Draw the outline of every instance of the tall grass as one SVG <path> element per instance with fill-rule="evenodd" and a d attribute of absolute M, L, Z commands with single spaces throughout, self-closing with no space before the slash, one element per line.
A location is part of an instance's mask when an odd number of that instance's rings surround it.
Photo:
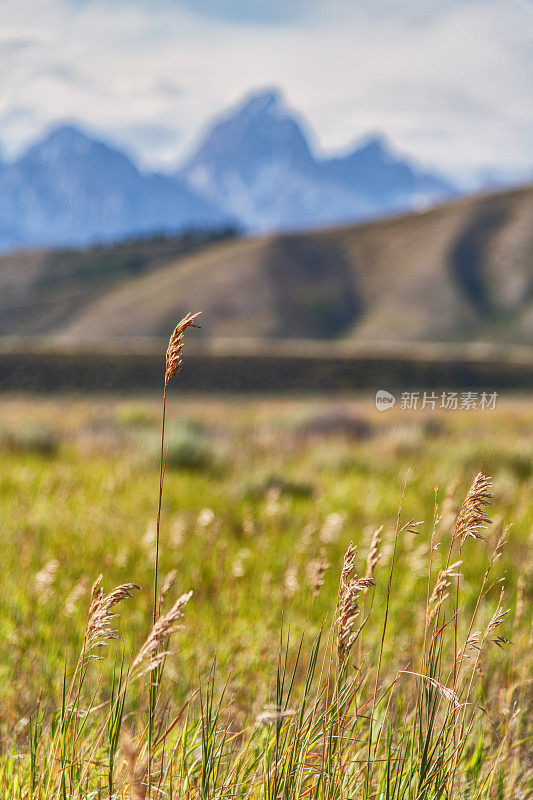
<path fill-rule="evenodd" d="M 167 390 L 170 380 L 178 374 L 181 368 L 184 333 L 188 327 L 198 327 L 194 322 L 200 312 L 193 315 L 189 314 L 179 322 L 171 335 L 166 353 L 166 359 L 163 394 L 159 487 L 156 521 L 156 532 L 154 566 L 153 597 L 153 608 L 152 619 L 153 625 L 152 638 L 155 634 L 161 605 L 158 595 L 160 525 L 165 466 L 164 455 L 166 404 Z M 154 662 L 154 666 L 150 673 L 148 734 L 148 793 L 151 797 L 152 779 L 152 752 L 155 706 L 157 698 L 158 682 L 160 675 L 159 665 Z M 157 643 L 151 654 L 157 660 L 157 648 L 160 640 L 154 639 Z M 169 621 L 169 632 L 172 630 L 170 626 L 175 618 Z M 158 635 L 162 632 L 158 630 Z"/>
<path fill-rule="evenodd" d="M 463 597 L 462 566 L 466 559 L 482 559 L 479 540 L 490 535 L 488 509 L 492 502 L 491 480 L 478 473 L 448 530 L 443 530 L 436 494 L 432 533 L 425 552 L 426 597 L 409 632 L 410 651 L 389 652 L 387 645 L 392 629 L 405 624 L 400 613 L 391 616 L 391 600 L 401 594 L 405 575 L 398 573 L 396 553 L 403 537 L 421 537 L 416 520 L 404 520 L 401 502 L 392 537 L 386 541 L 381 528 L 373 533 L 367 554 L 349 543 L 340 570 L 337 600 L 317 634 L 292 643 L 288 624 L 283 623 L 269 698 L 240 725 L 232 703 L 229 675 L 217 676 L 216 665 L 194 685 L 184 706 L 175 709 L 166 686 L 168 657 L 179 644 L 180 625 L 191 591 L 172 599 L 174 574 L 159 588 L 159 537 L 165 469 L 165 406 L 167 385 L 180 366 L 183 332 L 195 317 L 186 317 L 171 337 L 164 390 L 151 626 L 143 643 L 132 654 L 124 654 L 116 661 L 109 687 L 90 692 L 89 670 L 106 674 L 99 662 L 121 632 L 117 612 L 122 602 L 133 600 L 137 585 L 128 582 L 106 593 L 100 576 L 93 586 L 81 650 L 73 665 L 65 662 L 60 708 L 46 716 L 36 700 L 25 741 L 15 733 L 0 755 L 0 796 L 14 800 L 66 798 L 179 798 L 185 800 L 245 798 L 261 800 L 431 800 L 439 798 L 526 798 L 533 790 L 531 763 L 531 687 L 527 676 L 528 636 L 521 632 L 523 586 L 511 621 L 502 584 L 492 573 L 506 540 L 499 527 L 473 604 Z M 326 562 L 322 556 L 315 564 L 308 602 L 318 603 Z M 500 666 L 488 675 L 483 671 L 488 648 L 500 655 Z M 373 601 L 376 582 L 384 582 L 387 588 L 380 606 Z M 506 697 L 503 715 L 497 697 L 503 692 Z M 510 685 L 506 676 L 523 674 Z M 520 650 L 512 654 L 511 636 Z"/>

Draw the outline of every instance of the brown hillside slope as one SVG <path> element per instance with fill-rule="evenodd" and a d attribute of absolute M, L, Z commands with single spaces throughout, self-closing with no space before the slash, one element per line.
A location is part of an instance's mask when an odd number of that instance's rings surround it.
<path fill-rule="evenodd" d="M 433 210 L 363 225 L 311 233 L 215 243 L 191 255 L 172 259 L 138 277 L 127 276 L 104 294 L 90 297 L 48 331 L 84 339 L 129 336 L 165 336 L 185 311 L 204 309 L 204 337 L 352 338 L 362 342 L 433 341 L 471 341 L 481 339 L 504 342 L 530 343 L 533 335 L 533 186 L 523 189 L 464 200 Z"/>
<path fill-rule="evenodd" d="M 212 239 L 228 238 L 231 231 L 186 234 L 175 237 L 156 236 L 150 239 L 125 241 L 111 246 L 94 247 L 83 250 L 69 250 L 17 252 L 0 257 L 0 335 L 14 335 L 53 334 L 71 321 L 80 310 L 104 295 L 120 283 L 147 273 L 163 264 L 197 250 Z"/>

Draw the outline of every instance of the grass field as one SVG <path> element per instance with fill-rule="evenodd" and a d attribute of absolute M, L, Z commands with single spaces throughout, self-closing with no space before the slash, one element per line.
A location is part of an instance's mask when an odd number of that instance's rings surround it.
<path fill-rule="evenodd" d="M 192 588 L 181 631 L 173 635 L 158 696 L 158 732 L 169 726 L 183 704 L 192 701 L 154 753 L 155 797 L 347 798 L 529 797 L 532 791 L 532 495 L 533 407 L 528 399 L 501 399 L 495 411 L 377 411 L 368 398 L 228 399 L 177 397 L 167 405 L 167 463 L 161 522 L 160 575 L 177 572 L 163 609 Z M 0 401 L 0 540 L 2 556 L 0 666 L 1 728 L 0 785 L 2 797 L 146 797 L 147 675 L 129 683 L 122 717 L 110 687 L 124 651 L 127 665 L 150 631 L 156 508 L 159 476 L 160 402 L 153 399 L 3 397 Z M 374 570 L 375 587 L 358 588 L 359 611 L 350 622 L 353 632 L 369 616 L 344 662 L 335 655 L 339 619 L 332 630 L 343 558 L 351 540 L 356 545 L 355 572 L 364 576 L 371 537 L 380 526 L 379 560 Z M 120 604 L 115 624 L 124 641 L 109 641 L 99 660 L 75 669 L 83 644 L 91 586 L 101 572 L 105 593 L 120 584 L 134 582 L 142 589 Z M 474 476 L 480 471 L 494 478 L 494 506 L 487 511 L 494 524 L 448 553 L 457 513 Z M 440 570 L 461 559 L 438 598 L 444 600 L 428 623 L 426 606 Z M 507 539 L 484 584 L 484 573 L 507 525 Z M 503 580 L 506 590 L 499 609 L 510 611 L 492 627 Z M 313 642 L 323 626 L 322 642 L 315 653 Z"/>

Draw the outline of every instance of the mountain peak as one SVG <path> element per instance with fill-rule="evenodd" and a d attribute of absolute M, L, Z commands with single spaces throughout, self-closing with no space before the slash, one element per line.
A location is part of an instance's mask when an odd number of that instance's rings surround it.
<path fill-rule="evenodd" d="M 155 173 L 141 173 L 127 155 L 98 138 L 93 138 L 75 125 L 61 124 L 50 129 L 16 161 L 0 170 L 0 248 L 37 244 L 78 245 L 158 232 L 175 232 L 188 227 L 214 227 L 229 223 L 229 214 L 197 194 L 174 177 Z"/>
<path fill-rule="evenodd" d="M 79 128 L 71 123 L 60 123 L 48 129 L 43 136 L 34 146 L 53 145 L 58 145 L 62 147 L 69 147 L 83 145 L 94 142 L 91 138 Z"/>
<path fill-rule="evenodd" d="M 372 217 L 407 209 L 422 199 L 431 202 L 449 196 L 449 188 L 431 176 L 416 172 L 408 161 L 398 155 L 383 135 L 374 133 L 357 143 L 354 149 L 340 157 L 317 160 L 309 144 L 305 124 L 285 101 L 279 89 L 268 87 L 252 92 L 216 119 L 206 131 L 197 149 L 183 166 L 180 175 L 197 191 L 228 210 L 251 230 L 274 230 L 309 227 Z"/>
<path fill-rule="evenodd" d="M 266 114 L 273 114 L 277 115 L 281 114 L 286 115 L 286 110 L 284 107 L 284 100 L 281 91 L 276 87 L 271 87 L 252 92 L 245 96 L 239 107 L 238 114 L 254 117 Z"/>
<path fill-rule="evenodd" d="M 206 132 L 196 151 L 182 168 L 181 175 L 199 191 L 208 193 L 215 200 L 220 190 L 228 201 L 230 210 L 238 217 L 247 216 L 247 204 L 264 203 L 251 197 L 257 193 L 265 197 L 273 186 L 281 188 L 287 177 L 297 171 L 311 171 L 316 166 L 304 131 L 298 118 L 286 106 L 281 92 L 276 88 L 269 87 L 246 95 L 241 102 L 216 119 Z"/>
<path fill-rule="evenodd" d="M 287 230 L 366 219 L 451 197 L 454 190 L 435 174 L 427 173 L 398 153 L 383 135 L 374 133 L 357 142 L 353 150 L 333 158 L 316 158 L 310 146 L 305 121 L 292 108 L 278 88 L 269 86 L 254 90 L 211 122 L 194 152 L 175 175 L 143 174 L 126 153 L 70 120 L 50 128 L 15 162 L 0 167 L 0 247 L 22 243 L 82 243 L 131 233 L 158 230 L 176 230 L 185 225 L 234 220 L 250 231 Z"/>
<path fill-rule="evenodd" d="M 92 139 L 80 129 L 71 123 L 62 123 L 47 130 L 37 141 L 33 143 L 22 157 L 21 161 L 42 163 L 47 162 L 62 161 L 66 158 L 73 157 L 84 158 L 93 148 L 108 148 L 104 144 Z"/>
<path fill-rule="evenodd" d="M 386 138 L 383 134 L 375 132 L 377 133 L 372 133 L 364 137 L 360 142 L 357 148 L 358 152 L 363 152 L 379 154 L 390 154 L 390 146 Z"/>
<path fill-rule="evenodd" d="M 29 164 L 34 168 L 50 170 L 63 170 L 74 173 L 80 169 L 88 174 L 92 171 L 107 173 L 117 176 L 118 169 L 123 177 L 127 176 L 133 177 L 138 175 L 138 168 L 125 153 L 98 137 L 93 137 L 82 129 L 71 123 L 62 123 L 48 129 L 21 157 L 18 163 Z"/>

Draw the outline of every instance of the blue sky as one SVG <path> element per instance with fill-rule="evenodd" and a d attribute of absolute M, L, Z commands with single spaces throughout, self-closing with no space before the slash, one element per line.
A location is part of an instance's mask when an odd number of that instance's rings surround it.
<path fill-rule="evenodd" d="M 157 0 L 0 0 L 0 142 L 9 157 L 56 120 L 76 121 L 127 148 L 142 164 L 152 167 L 177 163 L 210 117 L 241 98 L 248 90 L 276 84 L 282 88 L 289 104 L 306 118 L 315 150 L 331 152 L 345 149 L 370 130 L 383 132 L 395 146 L 453 174 L 468 178 L 489 168 L 519 174 L 533 166 L 532 42 L 533 0 L 261 0 Z"/>

